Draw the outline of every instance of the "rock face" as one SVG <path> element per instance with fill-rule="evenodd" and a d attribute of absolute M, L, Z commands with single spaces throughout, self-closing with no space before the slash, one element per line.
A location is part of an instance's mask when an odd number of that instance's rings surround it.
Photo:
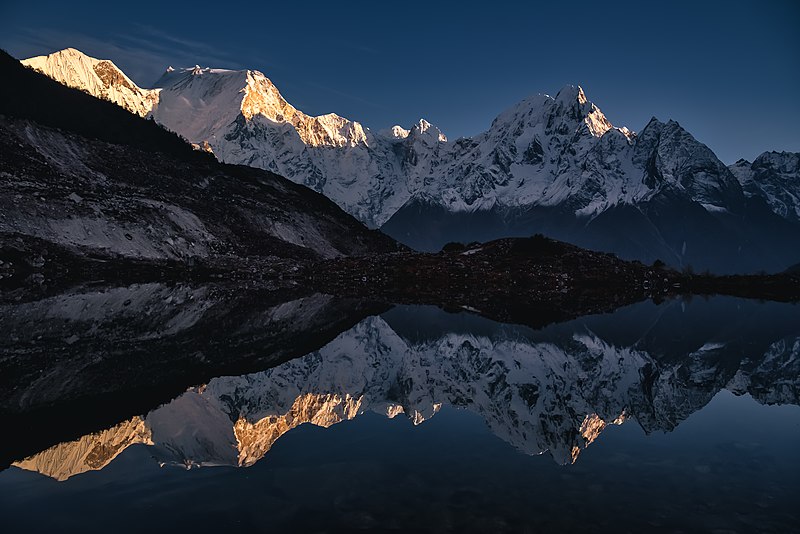
<path fill-rule="evenodd" d="M 423 120 L 408 129 L 398 126 L 377 133 L 335 114 L 311 117 L 294 108 L 261 72 L 203 68 L 169 69 L 152 90 L 138 88 L 120 74 L 102 77 L 94 71 L 98 64 L 113 66 L 70 50 L 25 61 L 58 81 L 113 100 L 133 112 L 151 118 L 190 141 L 211 151 L 222 161 L 268 169 L 322 193 L 370 227 L 377 228 L 419 250 L 437 250 L 448 241 L 469 241 L 528 235 L 539 232 L 583 246 L 645 261 L 661 259 L 671 264 L 724 272 L 784 269 L 800 260 L 800 226 L 798 222 L 798 187 L 791 161 L 768 165 L 763 155 L 756 170 L 730 171 L 715 155 L 676 123 L 653 120 L 638 134 L 614 126 L 577 86 L 566 86 L 554 96 L 534 95 L 500 114 L 485 133 L 451 142 L 435 127 Z M 747 182 L 743 188 L 731 171 Z"/>
<path fill-rule="evenodd" d="M 246 375 L 215 378 L 141 417 L 135 417 L 111 429 L 51 448 L 16 464 L 61 479 L 106 465 L 106 460 L 90 463 L 86 458 L 112 458 L 123 444 L 148 443 L 159 462 L 190 467 L 220 465 L 249 466 L 260 460 L 283 434 L 304 423 L 327 427 L 371 411 L 391 417 L 405 416 L 415 425 L 424 423 L 448 405 L 480 414 L 493 433 L 528 455 L 547 451 L 558 464 L 572 463 L 610 425 L 635 420 L 646 432 L 669 431 L 707 404 L 723 387 L 737 394 L 749 394 L 762 403 L 799 404 L 800 398 L 797 312 L 790 306 L 718 299 L 706 302 L 637 305 L 608 316 L 590 317 L 536 331 L 468 316 L 447 314 L 430 307 L 400 307 L 381 316 L 369 317 L 318 350 L 268 370 Z M 77 459 L 57 465 L 56 458 Z M 670 336 L 678 327 L 685 335 Z"/>

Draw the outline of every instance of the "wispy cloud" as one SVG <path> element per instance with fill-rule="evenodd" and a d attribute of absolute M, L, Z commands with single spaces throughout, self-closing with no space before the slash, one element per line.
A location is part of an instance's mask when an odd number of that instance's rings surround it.
<path fill-rule="evenodd" d="M 243 50 L 232 47 L 221 50 L 212 44 L 175 35 L 148 25 L 133 23 L 111 35 L 86 34 L 78 32 L 49 28 L 19 27 L 0 35 L 0 45 L 20 59 L 37 55 L 48 54 L 67 47 L 73 47 L 93 57 L 111 60 L 141 87 L 151 87 L 168 66 L 181 67 L 199 65 L 233 69 L 260 68 L 269 76 L 281 72 L 294 71 L 249 50 Z M 338 89 L 328 84 L 320 84 L 292 76 L 281 79 L 281 89 L 291 92 L 294 86 L 297 99 L 294 104 L 308 111 L 327 112 L 331 109 L 321 109 L 319 102 L 326 99 L 313 98 L 314 102 L 306 106 L 301 95 L 327 94 L 375 109 L 390 110 L 386 106 L 359 95 Z M 333 41 L 332 45 L 337 49 L 372 55 L 379 53 L 376 49 L 344 40 Z"/>
<path fill-rule="evenodd" d="M 208 66 L 234 68 L 246 68 L 250 66 L 241 62 L 249 60 L 249 53 L 238 57 L 229 51 L 221 52 L 209 44 L 173 36 L 151 27 L 135 24 L 131 31 L 118 33 L 112 36 L 94 36 L 49 28 L 18 28 L 0 37 L 0 45 L 18 58 L 44 54 L 69 47 L 76 48 L 91 56 L 111 60 L 116 64 L 138 84 L 148 88 L 161 74 L 167 66 L 191 66 L 197 64 Z"/>

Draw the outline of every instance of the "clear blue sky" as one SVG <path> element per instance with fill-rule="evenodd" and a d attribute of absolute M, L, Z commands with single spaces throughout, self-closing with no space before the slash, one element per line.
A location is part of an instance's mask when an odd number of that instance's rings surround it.
<path fill-rule="evenodd" d="M 639 131 L 653 115 L 662 120 L 676 119 L 728 164 L 743 156 L 749 159 L 768 149 L 800 151 L 800 0 L 717 1 L 531 2 L 419 2 L 408 0 L 396 2 L 258 2 L 247 8 L 236 2 L 48 2 L 3 0 L 0 4 L 0 46 L 19 59 L 71 46 L 97 57 L 112 59 L 140 85 L 149 86 L 168 65 L 259 69 L 272 79 L 290 102 L 310 114 L 334 112 L 376 129 L 398 124 L 408 126 L 422 116 L 438 126 L 452 139 L 484 131 L 499 112 L 525 97 L 540 92 L 553 94 L 566 83 L 580 84 L 614 124 Z"/>

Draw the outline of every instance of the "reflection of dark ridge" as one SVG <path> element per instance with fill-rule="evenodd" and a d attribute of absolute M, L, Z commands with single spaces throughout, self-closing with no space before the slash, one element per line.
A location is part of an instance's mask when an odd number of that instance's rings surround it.
<path fill-rule="evenodd" d="M 473 313 L 465 313 L 463 309 L 448 312 L 434 306 L 426 305 L 404 305 L 400 304 L 383 313 L 382 317 L 400 337 L 415 343 L 435 340 L 448 333 L 480 335 L 495 337 L 504 333 L 509 336 L 532 337 L 535 331 L 528 326 L 500 323 Z"/>
<path fill-rule="evenodd" d="M 489 318 L 460 310 L 447 313 L 433 306 L 398 305 L 381 315 L 397 334 L 405 339 L 415 342 L 435 340 L 447 333 L 458 333 L 540 341 L 558 342 L 570 337 L 579 329 L 594 333 L 615 346 L 635 346 L 655 356 L 661 361 L 680 360 L 709 341 L 719 338 L 731 340 L 729 344 L 741 358 L 751 354 L 763 354 L 774 340 L 797 334 L 800 321 L 800 305 L 788 303 L 766 303 L 732 297 L 718 296 L 713 298 L 699 297 L 677 297 L 658 304 L 649 300 L 619 307 L 608 313 L 592 313 L 592 309 L 571 320 L 552 323 L 536 329 L 517 323 L 513 324 L 497 322 Z"/>
<path fill-rule="evenodd" d="M 284 291 L 271 293 L 224 285 L 193 287 L 182 285 L 143 284 L 124 288 L 86 289 L 65 294 L 73 298 L 89 295 L 111 298 L 97 320 L 71 321 L 58 317 L 58 303 L 54 299 L 7 307 L 0 312 L 0 327 L 10 334 L 0 341 L 0 424 L 13 439 L 3 441 L 0 465 L 58 442 L 112 425 L 134 414 L 143 413 L 172 398 L 189 387 L 221 375 L 235 375 L 262 370 L 321 347 L 365 317 L 386 310 L 385 304 Z M 183 330 L 159 336 L 159 331 L 184 314 L 196 312 L 200 318 Z M 24 307 L 33 308 L 32 315 L 23 316 Z M 150 300 L 136 301 L 144 293 Z"/>
<path fill-rule="evenodd" d="M 171 284 L 182 281 L 199 280 L 211 280 L 213 273 L 200 265 L 190 265 L 171 260 L 145 260 L 121 257 L 111 260 L 90 250 L 73 249 L 42 239 L 20 234 L 0 233 L 0 253 L 5 264 L 12 263 L 15 267 L 13 276 L 0 278 L 0 305 L 7 303 L 20 304 L 91 286 L 123 285 L 156 282 Z M 34 267 L 37 258 L 41 258 L 41 266 Z"/>
<path fill-rule="evenodd" d="M 734 351 L 736 358 L 763 354 L 771 343 L 778 339 L 800 333 L 800 305 L 788 303 L 767 303 L 731 297 L 718 296 L 709 299 L 701 297 L 671 300 L 658 306 L 652 303 L 643 303 L 621 308 L 612 314 L 597 315 L 578 319 L 588 329 L 618 346 L 628 346 L 635 345 L 653 355 L 661 361 L 678 361 L 710 341 L 728 340 L 728 351 Z M 550 330 L 558 330 L 560 325 L 554 325 Z"/>
<path fill-rule="evenodd" d="M 647 300 L 658 303 L 666 299 L 694 295 L 722 295 L 787 302 L 800 301 L 800 277 L 792 274 L 731 276 L 697 275 L 688 271 L 681 273 L 656 264 L 648 266 L 636 261 L 624 261 L 613 255 L 584 249 L 538 235 L 527 238 L 512 238 L 468 245 L 449 246 L 437 254 L 425 254 L 408 251 L 367 256 L 333 258 L 309 266 L 299 272 L 298 283 L 343 296 L 378 298 L 400 304 L 428 304 L 447 310 L 470 310 L 495 321 L 520 324 L 536 328 L 590 314 L 608 313 L 620 307 Z"/>

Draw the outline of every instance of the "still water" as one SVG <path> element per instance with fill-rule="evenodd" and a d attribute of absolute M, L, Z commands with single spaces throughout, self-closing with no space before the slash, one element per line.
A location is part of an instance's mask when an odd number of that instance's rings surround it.
<path fill-rule="evenodd" d="M 252 529 L 279 532 L 411 531 L 416 532 L 792 532 L 800 525 L 800 306 L 725 298 L 640 304 L 539 329 L 497 323 L 470 313 L 449 313 L 432 307 L 397 306 L 373 315 L 368 306 L 357 306 L 364 317 L 337 328 L 314 351 L 265 365 L 242 374 L 218 374 L 137 412 L 130 402 L 76 401 L 65 386 L 14 392 L 23 404 L 38 396 L 49 401 L 29 410 L 34 415 L 57 411 L 61 420 L 76 421 L 77 433 L 62 423 L 55 433 L 30 420 L 14 426 L 11 466 L 0 473 L 0 526 L 4 532 L 56 531 L 113 532 Z M 242 346 L 265 341 L 251 329 L 281 329 L 280 343 L 294 343 L 320 331 L 319 310 L 332 304 L 317 297 L 275 305 L 255 315 L 270 319 L 236 325 L 239 333 L 219 345 Z M 173 354 L 197 333 L 210 306 L 201 306 L 202 314 L 157 338 Z M 5 325 L 15 328 L 37 314 L 6 310 Z M 73 349 L 91 352 L 93 363 L 109 351 L 103 344 Z M 154 336 L 141 325 L 123 338 L 149 340 Z M 93 332 L 108 337 L 111 327 L 93 320 Z M 107 414 L 97 420 L 69 412 L 96 410 Z M 286 334 L 285 318 L 298 328 L 296 336 Z M 116 364 L 130 366 L 131 353 L 125 351 Z M 42 435 L 31 441 L 28 428 Z M 77 381 L 67 370 L 64 381 Z"/>

